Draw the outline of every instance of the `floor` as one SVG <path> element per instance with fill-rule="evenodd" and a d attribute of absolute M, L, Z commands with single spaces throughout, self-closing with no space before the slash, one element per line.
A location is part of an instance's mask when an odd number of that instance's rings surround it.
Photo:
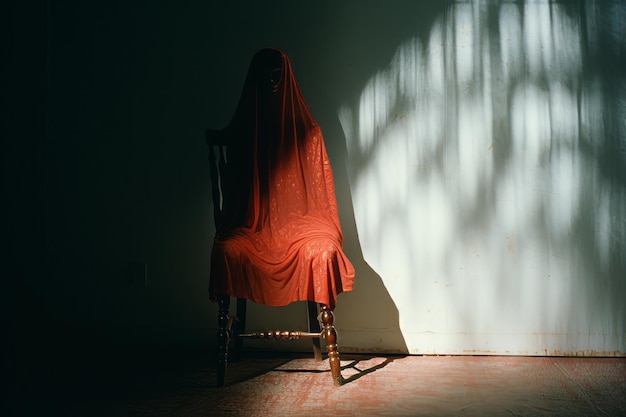
<path fill-rule="evenodd" d="M 495 356 L 428 356 L 342 355 L 344 386 L 333 387 L 327 361 L 315 362 L 309 355 L 289 353 L 246 352 L 240 362 L 230 364 L 226 387 L 216 389 L 212 352 L 170 350 L 138 362 L 86 357 L 79 365 L 58 364 L 29 381 L 22 380 L 21 386 L 6 393 L 2 415 L 43 416 L 85 416 L 104 417 L 123 416 L 319 416 L 626 416 L 626 358 L 499 357 Z"/>

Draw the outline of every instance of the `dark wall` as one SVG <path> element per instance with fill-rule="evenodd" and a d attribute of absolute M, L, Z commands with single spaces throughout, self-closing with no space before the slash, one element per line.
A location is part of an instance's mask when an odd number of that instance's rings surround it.
<path fill-rule="evenodd" d="M 249 61 L 256 49 L 273 45 L 288 52 L 306 99 L 324 131 L 335 175 L 347 252 L 357 266 L 361 280 L 351 305 L 368 304 L 376 313 L 378 326 L 394 332 L 390 343 L 398 346 L 397 311 L 378 277 L 362 260 L 356 233 L 345 166 L 345 140 L 337 119 L 337 108 L 358 95 L 371 74 L 386 65 L 398 44 L 408 37 L 428 33 L 433 18 L 444 11 L 442 7 L 407 1 L 388 9 L 377 2 L 317 2 L 314 6 L 290 1 L 273 2 L 272 6 L 258 2 L 136 2 L 14 1 L 2 8 L 9 66 L 3 67 L 2 117 L 4 193 L 2 204 L 6 247 L 2 284 L 3 318 L 10 329 L 14 352 L 23 352 L 47 339 L 64 352 L 76 341 L 92 343 L 212 343 L 216 309 L 207 299 L 208 262 L 213 230 L 204 128 L 225 126 L 237 102 Z M 345 325 L 358 329 L 360 313 Z M 303 324 L 304 315 L 294 321 L 286 324 Z"/>

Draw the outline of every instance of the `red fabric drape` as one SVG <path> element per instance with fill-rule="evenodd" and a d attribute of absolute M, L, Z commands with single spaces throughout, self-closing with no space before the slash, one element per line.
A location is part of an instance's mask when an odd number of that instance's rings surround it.
<path fill-rule="evenodd" d="M 211 272 L 209 290 L 212 299 L 223 294 L 244 298 L 268 305 L 278 306 L 301 300 L 310 300 L 333 307 L 338 294 L 352 289 L 355 269 L 342 251 L 342 233 L 340 227 L 332 172 L 321 131 L 304 100 L 293 73 L 289 59 L 282 51 L 264 48 L 253 57 L 238 106 L 231 122 L 224 130 L 212 132 L 213 143 L 225 144 L 219 156 L 219 179 L 220 203 L 216 205 L 216 232 L 211 258 Z"/>

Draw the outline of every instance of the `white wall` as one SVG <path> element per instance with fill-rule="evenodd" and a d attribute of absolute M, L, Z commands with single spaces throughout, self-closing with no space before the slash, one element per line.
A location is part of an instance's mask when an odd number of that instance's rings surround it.
<path fill-rule="evenodd" d="M 358 270 L 354 291 L 340 296 L 335 316 L 342 350 L 429 353 L 491 352 L 517 354 L 621 354 L 625 353 L 625 207 L 624 42 L 624 8 L 617 2 L 512 5 L 401 1 L 324 1 L 309 5 L 286 0 L 267 5 L 260 2 L 168 2 L 46 3 L 35 21 L 45 23 L 35 62 L 45 62 L 43 88 L 32 95 L 46 103 L 42 131 L 32 142 L 18 139 L 29 119 L 14 119 L 8 132 L 15 138 L 5 157 L 9 191 L 9 272 L 15 282 L 2 294 L 24 346 L 42 337 L 58 341 L 61 328 L 91 329 L 98 344 L 103 334 L 140 343 L 214 343 L 217 310 L 207 299 L 208 264 L 213 228 L 204 129 L 224 127 L 233 113 L 252 54 L 262 47 L 274 46 L 287 51 L 304 94 L 325 135 L 334 170 L 346 251 Z M 303 304 L 281 310 L 251 305 L 249 327 L 306 327 Z M 148 265 L 148 286 L 128 272 L 136 264 Z M 16 58 L 10 73 L 25 85 L 32 85 L 18 68 L 24 60 Z M 30 20 L 27 11 L 12 27 L 17 39 Z M 16 83 L 12 98 L 27 91 Z"/>
<path fill-rule="evenodd" d="M 621 5 L 532 2 L 525 4 L 486 2 L 461 2 L 449 5 L 445 15 L 437 17 L 427 37 L 412 37 L 399 45 L 388 65 L 373 74 L 358 97 L 352 97 L 338 110 L 347 139 L 354 213 L 365 260 L 379 273 L 399 311 L 401 329 L 410 353 L 474 353 L 550 355 L 624 355 L 626 349 L 626 269 L 624 240 L 626 236 L 626 82 L 623 69 L 625 7 Z"/>

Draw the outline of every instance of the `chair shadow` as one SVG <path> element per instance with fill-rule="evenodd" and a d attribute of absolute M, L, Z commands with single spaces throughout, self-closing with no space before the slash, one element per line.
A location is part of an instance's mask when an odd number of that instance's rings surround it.
<path fill-rule="evenodd" d="M 343 379 L 344 385 L 355 381 L 363 377 L 364 376 L 377 371 L 385 367 L 397 359 L 404 357 L 405 356 L 396 356 L 392 357 L 385 357 L 384 361 L 380 363 L 360 370 L 358 366 L 363 360 L 355 360 L 350 364 L 342 367 L 342 371 L 345 369 L 353 369 L 358 372 L 348 377 Z"/>
<path fill-rule="evenodd" d="M 343 378 L 343 385 L 353 382 L 367 375 L 382 369 L 397 359 L 405 357 L 407 355 L 387 355 L 383 356 L 377 355 L 359 355 L 359 358 L 348 359 L 346 365 L 341 364 L 342 375 L 347 371 L 352 371 L 351 375 Z M 285 363 L 280 365 L 275 369 L 270 370 L 270 372 L 295 373 L 331 373 L 330 369 L 327 364 L 327 361 L 319 362 L 315 362 L 317 369 L 307 368 L 306 365 L 311 364 L 311 360 L 306 361 L 305 367 L 297 367 L 282 369 L 280 367 L 288 364 L 291 360 L 287 360 Z"/>

